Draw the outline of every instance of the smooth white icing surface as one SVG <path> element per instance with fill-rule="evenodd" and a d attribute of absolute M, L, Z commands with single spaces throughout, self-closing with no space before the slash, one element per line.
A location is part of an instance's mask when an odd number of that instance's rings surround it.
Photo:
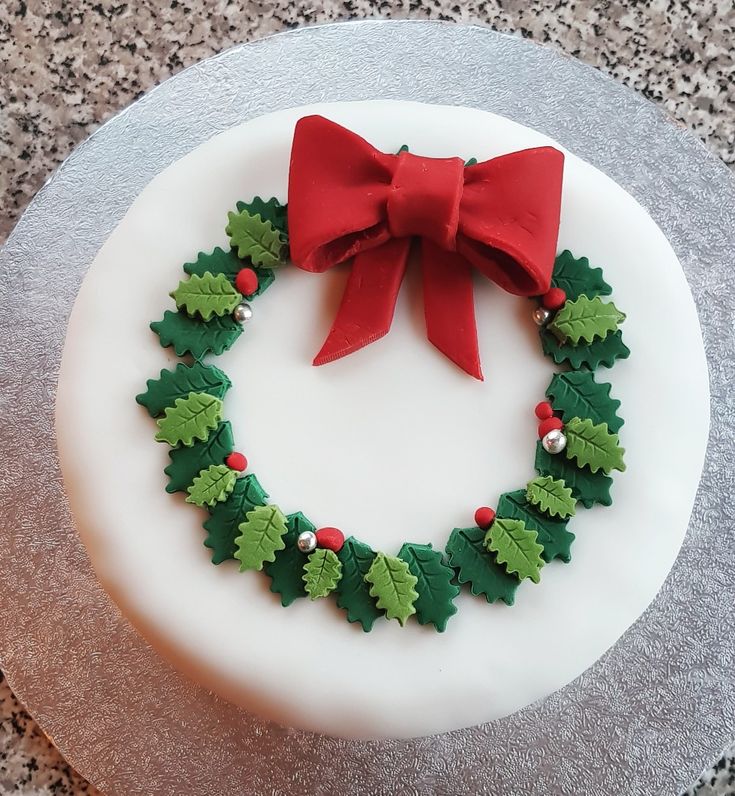
<path fill-rule="evenodd" d="M 418 154 L 485 158 L 553 141 L 499 116 L 470 109 L 387 102 L 312 106 L 268 115 L 221 134 L 167 169 L 146 187 L 96 258 L 76 300 L 67 335 L 57 397 L 57 433 L 63 471 L 77 525 L 101 581 L 150 642 L 185 672 L 231 699 L 285 723 L 347 737 L 418 736 L 477 724 L 511 713 L 569 683 L 608 649 L 650 604 L 673 563 L 685 533 L 703 461 L 709 422 L 707 371 L 696 311 L 679 263 L 660 230 L 634 199 L 603 174 L 573 156 L 567 158 L 559 245 L 603 267 L 617 306 L 627 313 L 623 335 L 633 354 L 599 375 L 622 401 L 627 472 L 615 475 L 612 508 L 580 509 L 568 528 L 577 534 L 570 564 L 547 565 L 538 586 L 524 582 L 512 608 L 463 593 L 446 632 L 382 620 L 366 635 L 329 601 L 300 600 L 284 610 L 264 574 L 239 573 L 233 560 L 214 568 L 203 542 L 203 512 L 164 492 L 168 446 L 154 442 L 155 424 L 133 398 L 158 371 L 177 362 L 147 327 L 174 303 L 167 298 L 196 252 L 225 244 L 226 213 L 239 200 L 255 195 L 286 197 L 289 144 L 296 118 L 316 111 L 352 128 L 388 152 L 406 143 Z M 476 304 L 485 383 L 478 383 L 451 365 L 425 340 L 415 268 L 403 286 L 392 331 L 381 342 L 321 369 L 310 364 L 328 329 L 346 272 L 315 276 L 287 267 L 269 291 L 254 301 L 254 318 L 232 351 L 215 360 L 234 381 L 225 403 L 237 443 L 270 496 L 286 513 L 301 509 L 316 525 L 335 525 L 392 554 L 407 540 L 444 546 L 453 526 L 470 527 L 476 505 L 494 505 L 501 492 L 521 488 L 532 475 L 536 427 L 533 411 L 555 369 L 542 354 L 528 303 L 477 279 Z"/>

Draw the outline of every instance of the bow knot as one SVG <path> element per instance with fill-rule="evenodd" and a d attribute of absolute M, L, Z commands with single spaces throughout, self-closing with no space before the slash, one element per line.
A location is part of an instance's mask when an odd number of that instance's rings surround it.
<path fill-rule="evenodd" d="M 402 152 L 398 155 L 382 153 L 354 133 L 320 116 L 300 118 L 294 132 L 289 177 L 288 217 L 291 258 L 296 265 L 307 271 L 322 272 L 353 257 L 352 269 L 335 321 L 313 364 L 323 364 L 353 352 L 385 335 L 389 330 L 412 239 L 421 238 L 421 261 L 427 337 L 435 346 L 468 373 L 482 380 L 476 333 L 472 284 L 473 267 L 505 290 L 520 295 L 538 295 L 548 290 L 555 256 L 559 222 L 563 161 L 562 153 L 550 147 L 523 150 L 465 167 L 459 158 L 428 158 Z"/>
<path fill-rule="evenodd" d="M 402 152 L 397 156 L 386 207 L 388 227 L 391 237 L 397 238 L 415 236 L 427 237 L 443 249 L 454 250 L 459 219 L 459 211 L 464 181 L 464 164 L 460 158 L 439 159 L 419 157 L 408 152 Z"/>

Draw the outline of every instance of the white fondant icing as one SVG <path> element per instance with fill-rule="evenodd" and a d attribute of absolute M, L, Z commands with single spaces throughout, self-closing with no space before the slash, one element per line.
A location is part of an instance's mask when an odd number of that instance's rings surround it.
<path fill-rule="evenodd" d="M 615 477 L 613 507 L 581 510 L 569 527 L 577 534 L 572 563 L 545 566 L 540 585 L 522 584 L 512 609 L 463 593 L 446 632 L 382 620 L 366 635 L 327 600 L 281 608 L 264 575 L 238 572 L 233 561 L 214 568 L 203 545 L 202 512 L 164 491 L 168 447 L 154 443 L 155 424 L 133 400 L 148 379 L 176 361 L 147 328 L 170 304 L 166 296 L 183 276 L 181 265 L 199 251 L 225 244 L 226 211 L 253 194 L 285 198 L 290 140 L 296 118 L 316 111 L 350 127 L 387 152 L 406 142 L 416 154 L 486 158 L 551 140 L 499 116 L 470 109 L 385 101 L 316 106 L 274 113 L 225 132 L 178 161 L 148 185 L 98 255 L 78 295 L 69 326 L 58 387 L 57 430 L 63 472 L 78 528 L 102 583 L 151 643 L 192 676 L 230 699 L 288 724 L 353 737 L 414 736 L 468 726 L 509 714 L 571 682 L 613 644 L 654 598 L 676 556 L 685 532 L 701 470 L 709 423 L 706 363 L 694 305 L 676 256 L 648 214 L 610 178 L 568 154 L 559 245 L 602 265 L 617 305 L 628 314 L 623 333 L 633 356 L 600 373 L 621 400 L 628 471 Z M 302 510 L 318 525 L 334 525 L 394 554 L 404 539 L 443 547 L 453 526 L 470 526 L 476 505 L 493 505 L 501 492 L 522 487 L 532 475 L 536 428 L 533 410 L 554 370 L 541 352 L 528 303 L 477 279 L 476 301 L 485 383 L 478 383 L 452 366 L 425 341 L 415 272 L 404 284 L 391 333 L 381 341 L 327 367 L 309 365 L 329 326 L 346 272 L 314 276 L 289 267 L 266 294 L 254 301 L 254 318 L 233 350 L 215 361 L 234 381 L 225 406 L 241 449 L 273 500 L 287 512 Z M 302 671 L 310 671 L 312 687 L 304 689 Z M 111 296 L 120 312 L 109 314 Z"/>

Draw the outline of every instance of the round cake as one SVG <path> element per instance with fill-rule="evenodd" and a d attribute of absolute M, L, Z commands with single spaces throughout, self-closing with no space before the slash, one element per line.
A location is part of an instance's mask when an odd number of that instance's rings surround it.
<path fill-rule="evenodd" d="M 652 601 L 678 553 L 690 516 L 705 453 L 709 422 L 707 368 L 694 304 L 675 253 L 644 209 L 613 181 L 537 131 L 477 109 L 398 102 L 357 102 L 304 107 L 266 115 L 220 134 L 162 172 L 143 191 L 93 262 L 72 311 L 58 385 L 56 422 L 62 470 L 77 527 L 102 584 L 148 641 L 182 671 L 241 705 L 282 723 L 349 738 L 411 737 L 471 726 L 507 715 L 569 683 L 609 649 Z M 347 247 L 339 267 L 327 270 L 303 251 L 311 228 L 302 226 L 311 206 L 319 222 L 338 216 L 340 208 L 317 204 L 309 191 L 327 175 L 296 150 L 297 121 L 320 117 L 355 135 L 414 171 L 405 181 L 419 180 L 427 157 L 470 171 L 524 150 L 553 151 L 564 162 L 550 268 L 585 268 L 602 296 L 551 295 L 532 301 L 508 291 L 504 271 L 463 282 L 474 294 L 478 347 L 469 361 L 443 355 L 459 339 L 473 351 L 454 274 L 429 282 L 429 247 L 409 257 L 389 332 L 328 350 L 321 367 L 311 365 L 326 336 L 328 347 L 345 312 L 374 307 L 366 299 L 347 301 L 356 283 Z M 213 466 L 226 491 L 202 498 L 205 482 L 190 478 L 171 491 L 177 449 L 195 446 L 197 437 L 167 439 L 175 404 L 151 411 L 150 385 L 181 365 L 203 362 L 224 374 L 212 428 L 226 419 L 235 441 Z M 209 273 L 209 290 L 236 316 L 238 342 L 217 354 L 179 356 L 175 339 L 167 343 L 164 311 L 196 315 L 190 286 Z M 251 566 L 242 542 L 222 552 L 203 528 L 246 477 L 259 494 L 237 539 L 247 538 L 265 509 L 279 530 L 271 552 Z M 613 424 L 579 414 L 566 415 L 558 375 L 573 373 L 586 385 L 601 386 Z M 544 455 L 607 479 L 617 469 L 608 493 L 557 492 L 551 509 L 540 492 L 568 488 L 538 463 Z M 255 217 L 285 258 L 287 242 L 299 268 L 284 263 L 266 278 L 267 256 L 238 249 L 238 226 Z M 369 623 L 357 615 L 344 586 L 350 570 L 345 551 L 370 550 L 364 589 L 375 601 Z M 618 321 L 625 339 L 614 356 L 599 355 L 591 365 L 555 356 L 556 346 L 618 336 Z M 491 594 L 479 586 L 460 547 L 471 542 L 514 587 Z M 507 184 L 530 203 L 515 232 L 533 247 L 539 222 L 530 181 L 541 171 L 536 165 Z M 195 265 L 217 249 L 259 280 L 231 285 Z M 603 330 L 572 331 L 586 305 L 583 300 L 618 313 Z M 298 591 L 287 600 L 272 567 L 285 554 L 298 562 Z M 611 458 L 606 465 L 574 445 L 603 424 Z M 288 208 L 288 231 L 254 212 L 255 196 Z M 422 609 L 423 589 L 444 577 L 441 615 Z M 381 591 L 381 567 L 406 587 L 392 602 Z M 343 157 L 330 137 L 314 136 L 326 164 Z M 503 230 L 507 195 L 497 191 L 493 213 Z M 542 535 L 564 520 L 552 555 Z M 411 196 L 415 208 L 433 207 L 428 188 Z M 310 166 L 306 187 L 296 190 L 294 172 Z M 521 565 L 506 551 L 508 539 L 526 555 Z M 435 568 L 422 582 L 421 555 Z M 502 257 L 517 254 L 509 232 Z M 432 329 L 445 334 L 443 354 Z M 541 526 L 520 520 L 537 512 Z M 374 308 L 361 322 L 372 329 Z"/>

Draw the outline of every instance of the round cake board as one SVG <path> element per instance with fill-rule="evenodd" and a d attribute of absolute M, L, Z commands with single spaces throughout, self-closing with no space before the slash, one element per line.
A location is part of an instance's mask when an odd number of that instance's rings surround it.
<path fill-rule="evenodd" d="M 718 566 L 731 550 L 729 495 L 721 479 L 733 442 L 727 386 L 732 377 L 734 291 L 728 265 L 735 243 L 735 184 L 726 168 L 650 104 L 592 70 L 544 48 L 478 28 L 418 22 L 364 22 L 295 31 L 238 48 L 182 72 L 111 121 L 78 148 L 31 205 L 0 255 L 0 318 L 6 349 L 1 366 L 3 436 L 0 496 L 5 512 L 0 549 L 0 661 L 13 688 L 68 758 L 89 779 L 108 793 L 186 792 L 194 794 L 242 792 L 335 793 L 402 792 L 578 792 L 580 787 L 600 794 L 675 792 L 687 786 L 733 734 L 735 632 L 726 627 L 735 595 L 732 573 Z M 407 99 L 488 109 L 545 132 L 615 179 L 643 204 L 668 237 L 683 266 L 697 302 L 710 366 L 713 424 L 702 483 L 682 552 L 655 603 L 607 655 L 569 686 L 540 702 L 492 724 L 413 741 L 351 742 L 278 727 L 251 716 L 178 675 L 131 628 L 99 586 L 75 532 L 65 499 L 52 436 L 54 392 L 68 314 L 87 267 L 139 192 L 156 173 L 216 133 L 270 111 L 311 102 L 355 99 Z"/>

